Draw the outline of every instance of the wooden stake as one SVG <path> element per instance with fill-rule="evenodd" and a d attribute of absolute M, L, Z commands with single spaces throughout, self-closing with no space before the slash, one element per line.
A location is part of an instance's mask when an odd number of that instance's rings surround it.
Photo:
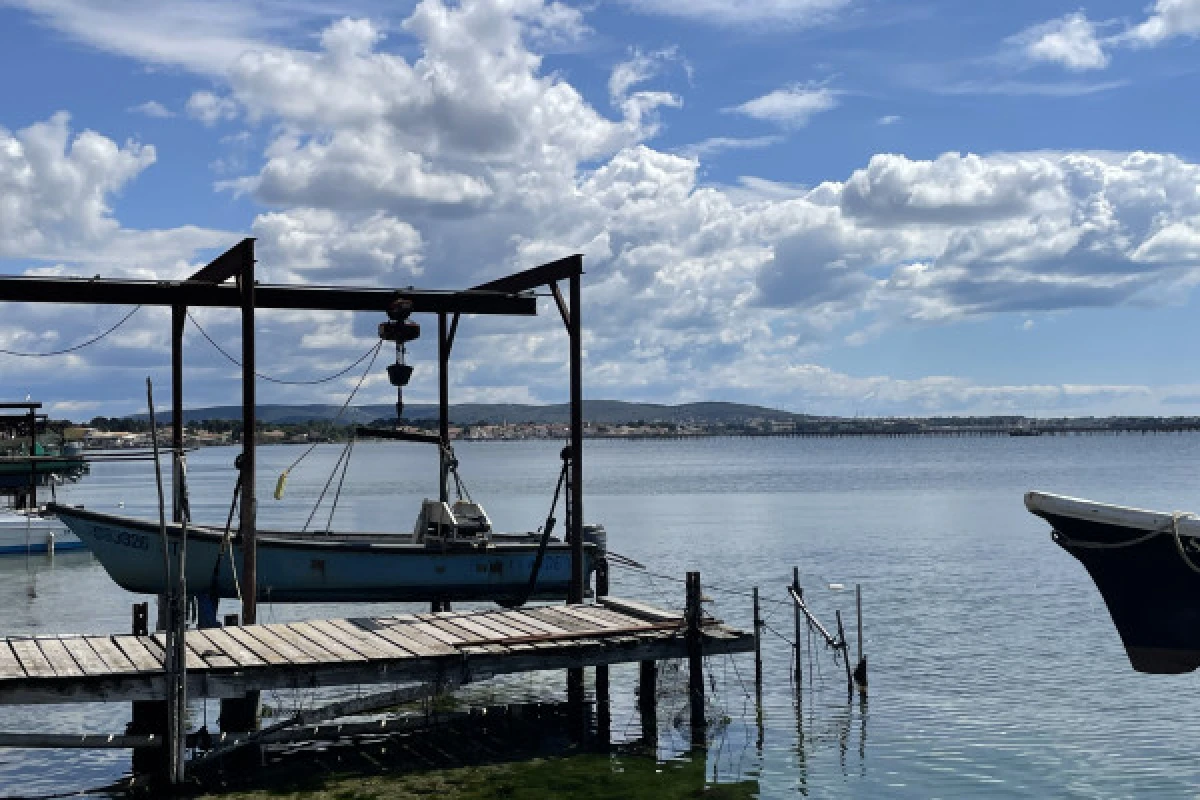
<path fill-rule="evenodd" d="M 801 619 L 801 611 L 798 605 L 794 605 L 794 631 L 795 643 L 794 650 L 796 685 L 797 692 L 802 688 L 803 680 L 801 641 L 802 630 Z M 794 567 L 792 587 L 796 594 L 801 597 L 803 596 L 799 582 L 798 567 Z"/>
<path fill-rule="evenodd" d="M 852 669 L 849 663 L 849 651 L 845 636 L 840 610 L 835 612 L 839 637 L 839 643 L 843 658 L 847 680 L 848 698 L 853 692 L 853 684 Z"/>
<path fill-rule="evenodd" d="M 753 622 L 755 666 L 755 688 L 758 713 L 761 720 L 762 703 L 763 669 L 761 653 L 761 630 L 763 623 L 760 613 L 759 587 L 753 587 Z"/>
<path fill-rule="evenodd" d="M 705 700 L 703 666 L 703 635 L 701 631 L 702 609 L 702 594 L 699 572 L 687 572 L 687 588 L 686 611 L 688 659 L 689 661 L 689 695 L 691 712 L 692 745 L 703 745 L 705 741 Z"/>

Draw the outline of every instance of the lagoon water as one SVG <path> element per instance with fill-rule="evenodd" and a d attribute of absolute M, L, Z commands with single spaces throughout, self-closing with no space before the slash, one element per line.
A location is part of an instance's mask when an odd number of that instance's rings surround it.
<path fill-rule="evenodd" d="M 716 615 L 747 628 L 750 621 L 749 587 L 760 586 L 769 627 L 764 644 L 766 683 L 761 743 L 747 686 L 752 680 L 752 656 L 712 658 L 708 666 L 717 718 L 707 752 L 688 752 L 684 697 L 667 695 L 660 701 L 658 744 L 644 755 L 564 763 L 595 798 L 629 795 L 617 772 L 681 781 L 679 797 L 707 787 L 763 797 L 1180 797 L 1200 794 L 1198 676 L 1146 676 L 1132 672 L 1101 600 L 1081 566 L 1051 542 L 1047 525 L 1023 510 L 1022 493 L 1032 488 L 1163 510 L 1200 510 L 1200 434 L 1160 436 L 884 439 L 720 439 L 586 442 L 586 519 L 607 526 L 610 548 L 674 579 L 698 569 Z M 0 632 L 126 632 L 134 596 L 116 588 L 88 554 L 9 559 L 0 562 Z M 367 442 L 356 447 L 333 526 L 340 529 L 408 529 L 421 498 L 436 491 L 432 449 Z M 499 529 L 533 529 L 545 517 L 559 466 L 557 442 L 458 443 L 462 474 Z M 870 701 L 846 703 L 844 674 L 814 642 L 797 705 L 791 676 L 792 611 L 785 601 L 794 564 L 815 613 L 831 622 L 836 608 L 853 621 L 853 584 L 863 585 Z M 102 785 L 128 770 L 128 753 L 0 750 L 0 797 L 64 792 Z M 303 451 L 290 445 L 260 449 L 260 525 L 303 524 L 337 457 L 339 446 L 323 445 L 292 474 L 282 503 L 269 496 L 278 473 Z M 89 476 L 63 493 L 74 503 L 138 515 L 156 513 L 151 465 L 143 463 L 97 463 Z M 3 708 L 0 730 L 119 732 L 128 718 L 127 706 Z M 233 484 L 231 448 L 196 451 L 189 458 L 194 517 L 223 525 Z M 561 699 L 564 680 L 559 672 L 508 679 L 473 692 L 490 703 Z M 682 583 L 628 570 L 613 570 L 612 593 L 670 605 L 682 604 Z M 637 667 L 613 668 L 613 739 L 619 741 L 641 735 L 632 695 Z M 363 613 L 362 607 L 273 605 L 259 612 L 266 621 Z M 193 704 L 194 721 L 215 720 L 215 705 Z M 365 796 L 396 796 L 375 779 Z"/>

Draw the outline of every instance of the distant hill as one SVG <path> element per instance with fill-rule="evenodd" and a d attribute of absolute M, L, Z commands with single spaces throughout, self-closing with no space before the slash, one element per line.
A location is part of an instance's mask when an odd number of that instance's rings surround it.
<path fill-rule="evenodd" d="M 583 416 L 586 421 L 602 424 L 620 424 L 638 422 L 663 422 L 732 423 L 755 418 L 780 421 L 810 419 L 804 415 L 752 405 L 722 402 L 708 402 L 668 405 L 605 400 L 584 400 Z M 569 404 L 540 405 L 471 403 L 450 405 L 450 419 L 453 424 L 494 423 L 569 423 Z M 341 406 L 314 404 L 310 405 L 261 405 L 257 407 L 258 420 L 267 424 L 290 424 L 333 419 Z M 343 422 L 359 424 L 394 416 L 394 404 L 350 406 L 342 418 Z M 241 406 L 214 406 L 184 410 L 185 423 L 206 420 L 240 420 Z M 405 417 L 412 420 L 437 418 L 438 408 L 435 404 L 405 404 Z M 145 419 L 147 414 L 132 415 L 136 419 Z"/>

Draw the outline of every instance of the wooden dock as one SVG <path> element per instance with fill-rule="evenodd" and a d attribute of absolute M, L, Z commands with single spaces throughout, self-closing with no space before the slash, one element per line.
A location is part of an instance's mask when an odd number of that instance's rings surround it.
<path fill-rule="evenodd" d="M 683 612 L 663 610 L 633 601 L 601 596 L 598 603 L 533 607 L 518 609 L 425 613 L 235 626 L 186 632 L 188 697 L 229 698 L 260 690 L 411 682 L 461 684 L 501 674 L 680 658 L 688 655 L 688 633 Z M 144 635 L 66 635 L 14 636 L 0 639 L 0 704 L 163 700 L 166 696 L 163 634 Z M 753 651 L 754 636 L 705 617 L 700 624 L 705 656 Z"/>

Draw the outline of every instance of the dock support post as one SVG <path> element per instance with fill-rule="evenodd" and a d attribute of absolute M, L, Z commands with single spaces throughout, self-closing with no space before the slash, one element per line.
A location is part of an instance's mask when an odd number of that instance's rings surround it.
<path fill-rule="evenodd" d="M 604 664 L 595 666 L 595 688 L 597 723 L 597 736 L 603 748 L 607 748 L 610 742 L 611 726 L 610 683 L 609 666 Z M 596 563 L 595 578 L 595 593 L 597 597 L 607 596 L 609 592 L 608 579 L 608 569 L 606 560 L 601 559 Z"/>
<path fill-rule="evenodd" d="M 799 694 L 803 685 L 803 665 L 801 645 L 802 638 L 801 611 L 797 605 L 793 604 L 794 610 L 794 636 L 795 640 L 794 653 L 795 689 Z M 792 587 L 795 591 L 797 596 L 803 597 L 803 593 L 799 582 L 798 567 L 793 567 L 793 578 Z"/>
<path fill-rule="evenodd" d="M 241 293 L 242 398 L 243 444 L 241 473 L 240 532 L 243 544 L 242 595 L 243 600 L 242 621 L 247 625 L 256 623 L 257 594 L 255 445 L 256 423 L 255 360 L 255 297 L 253 240 L 245 253 L 238 277 Z"/>
<path fill-rule="evenodd" d="M 704 746 L 706 738 L 705 700 L 703 666 L 703 635 L 701 631 L 702 612 L 702 596 L 699 572 L 687 572 L 687 586 L 686 604 L 687 644 L 689 666 L 689 693 L 691 718 L 692 745 L 697 746 Z"/>
<path fill-rule="evenodd" d="M 581 277 L 576 274 L 569 278 L 570 309 L 568 330 L 569 336 L 570 415 L 571 421 L 571 452 L 572 458 L 568 496 L 570 511 L 568 517 L 566 534 L 571 544 L 571 573 L 567 603 L 578 604 L 584 602 L 585 584 L 583 534 L 583 466 L 582 462 L 583 440 L 582 378 Z M 578 703 L 582 709 L 584 682 L 583 669 L 569 669 L 568 674 L 568 703 Z"/>
<path fill-rule="evenodd" d="M 248 246 L 240 249 L 242 260 L 237 276 L 241 297 L 242 395 L 242 437 L 241 490 L 239 522 L 243 545 L 242 598 L 241 620 L 244 625 L 256 624 L 257 613 L 256 493 L 256 472 L 255 309 L 255 265 L 253 240 L 247 238 Z M 257 729 L 260 694 L 256 690 L 238 698 L 226 698 L 221 701 L 220 723 L 223 732 L 247 732 Z"/>
<path fill-rule="evenodd" d="M 637 692 L 637 702 L 642 724 L 642 735 L 647 743 L 656 747 L 657 739 L 656 695 L 657 663 L 652 660 L 644 660 L 639 663 L 639 682 Z"/>
<path fill-rule="evenodd" d="M 163 736 L 167 734 L 169 726 L 167 702 L 163 700 L 132 701 L 131 718 L 126 728 L 127 734 L 149 734 Z M 132 754 L 132 771 L 134 775 L 148 774 L 164 778 L 169 772 L 169 750 L 165 747 L 151 747 L 149 748 L 134 748 Z M 132 605 L 132 622 L 131 631 L 134 636 L 144 636 L 148 634 L 148 603 L 144 602 Z"/>

